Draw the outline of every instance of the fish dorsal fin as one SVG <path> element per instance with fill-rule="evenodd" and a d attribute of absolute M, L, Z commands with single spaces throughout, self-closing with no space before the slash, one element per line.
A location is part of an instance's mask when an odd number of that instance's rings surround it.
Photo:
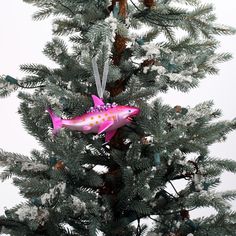
<path fill-rule="evenodd" d="M 104 104 L 103 100 L 100 98 L 94 95 L 92 95 L 92 97 L 94 104 L 95 107 L 99 106 L 103 106 Z"/>

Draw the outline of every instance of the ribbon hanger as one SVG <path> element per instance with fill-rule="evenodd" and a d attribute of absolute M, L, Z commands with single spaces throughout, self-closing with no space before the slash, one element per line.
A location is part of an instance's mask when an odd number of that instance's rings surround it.
<path fill-rule="evenodd" d="M 95 79 L 97 91 L 98 96 L 103 99 L 103 97 L 105 90 L 108 76 L 109 68 L 109 59 L 106 60 L 104 65 L 102 81 L 101 81 L 98 68 L 97 61 L 97 56 L 96 56 L 92 58 L 92 65 Z M 104 45 L 105 46 L 107 46 L 108 54 L 108 56 L 111 52 L 111 44 L 107 37 L 106 38 Z"/>
<path fill-rule="evenodd" d="M 109 61 L 107 60 L 104 65 L 102 81 L 101 81 L 98 68 L 97 62 L 97 58 L 95 56 L 92 60 L 92 65 L 95 79 L 97 91 L 98 96 L 102 99 L 105 91 L 107 80 L 109 69 Z"/>

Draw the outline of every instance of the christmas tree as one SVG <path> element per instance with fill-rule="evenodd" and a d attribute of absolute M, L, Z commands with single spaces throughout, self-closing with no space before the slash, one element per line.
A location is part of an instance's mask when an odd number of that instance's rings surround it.
<path fill-rule="evenodd" d="M 230 53 L 217 53 L 218 43 L 216 36 L 222 34 L 232 34 L 236 31 L 232 28 L 217 24 L 212 5 L 202 4 L 200 0 L 144 0 L 139 2 L 132 0 L 63 0 L 23 0 L 39 9 L 32 17 L 36 20 L 41 20 L 49 16 L 53 18 L 53 32 L 55 36 L 44 48 L 44 54 L 58 65 L 54 68 L 39 64 L 24 64 L 20 68 L 28 74 L 22 79 L 15 79 L 13 75 L 2 75 L 0 79 L 0 94 L 3 98 L 16 90 L 21 101 L 19 114 L 26 129 L 43 147 L 43 151 L 33 150 L 29 156 L 4 151 L 0 151 L 0 165 L 5 168 L 0 176 L 2 180 L 13 177 L 13 182 L 28 201 L 5 211 L 5 216 L 0 216 L 0 232 L 16 236 L 58 235 L 155 236 L 174 236 L 235 235 L 236 213 L 232 211 L 229 201 L 236 198 L 236 191 L 217 192 L 216 188 L 220 183 L 220 174 L 226 171 L 236 173 L 236 161 L 211 157 L 208 147 L 214 143 L 224 141 L 228 133 L 236 128 L 236 120 L 228 121 L 218 121 L 221 114 L 211 101 L 201 103 L 192 108 L 183 107 L 177 103 L 174 108 L 161 102 L 161 94 L 172 88 L 185 92 L 198 86 L 199 82 L 209 74 L 218 73 L 217 64 L 231 59 Z M 216 212 L 210 216 L 193 219 L 189 216 L 191 211 L 204 207 L 213 207 Z M 180 179 L 185 183 L 180 191 L 176 189 L 175 184 Z M 152 228 L 148 227 L 149 223 L 143 221 L 145 218 L 154 223 Z"/>

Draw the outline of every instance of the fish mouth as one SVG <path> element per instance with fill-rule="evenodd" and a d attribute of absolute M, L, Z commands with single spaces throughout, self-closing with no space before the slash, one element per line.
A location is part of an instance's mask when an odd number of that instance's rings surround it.
<path fill-rule="evenodd" d="M 129 116 L 128 115 L 127 120 L 132 122 L 133 121 L 133 117 Z"/>
<path fill-rule="evenodd" d="M 126 119 L 131 122 L 134 121 L 134 117 L 138 115 L 140 113 L 140 109 L 135 109 L 137 110 L 133 110 L 132 113 L 129 114 L 129 117 L 128 115 Z"/>

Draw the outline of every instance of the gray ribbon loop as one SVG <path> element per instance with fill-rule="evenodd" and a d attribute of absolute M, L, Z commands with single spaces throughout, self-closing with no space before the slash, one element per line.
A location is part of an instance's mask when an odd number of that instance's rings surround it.
<path fill-rule="evenodd" d="M 92 64 L 94 75 L 97 91 L 99 97 L 102 98 L 105 91 L 107 80 L 109 69 L 109 63 L 108 59 L 105 63 L 103 72 L 102 83 L 101 81 L 98 68 L 97 61 L 96 57 L 95 57 L 93 58 L 92 59 Z"/>
<path fill-rule="evenodd" d="M 104 65 L 103 75 L 102 82 L 102 97 L 105 91 L 107 81 L 109 69 L 109 61 L 107 60 Z"/>

